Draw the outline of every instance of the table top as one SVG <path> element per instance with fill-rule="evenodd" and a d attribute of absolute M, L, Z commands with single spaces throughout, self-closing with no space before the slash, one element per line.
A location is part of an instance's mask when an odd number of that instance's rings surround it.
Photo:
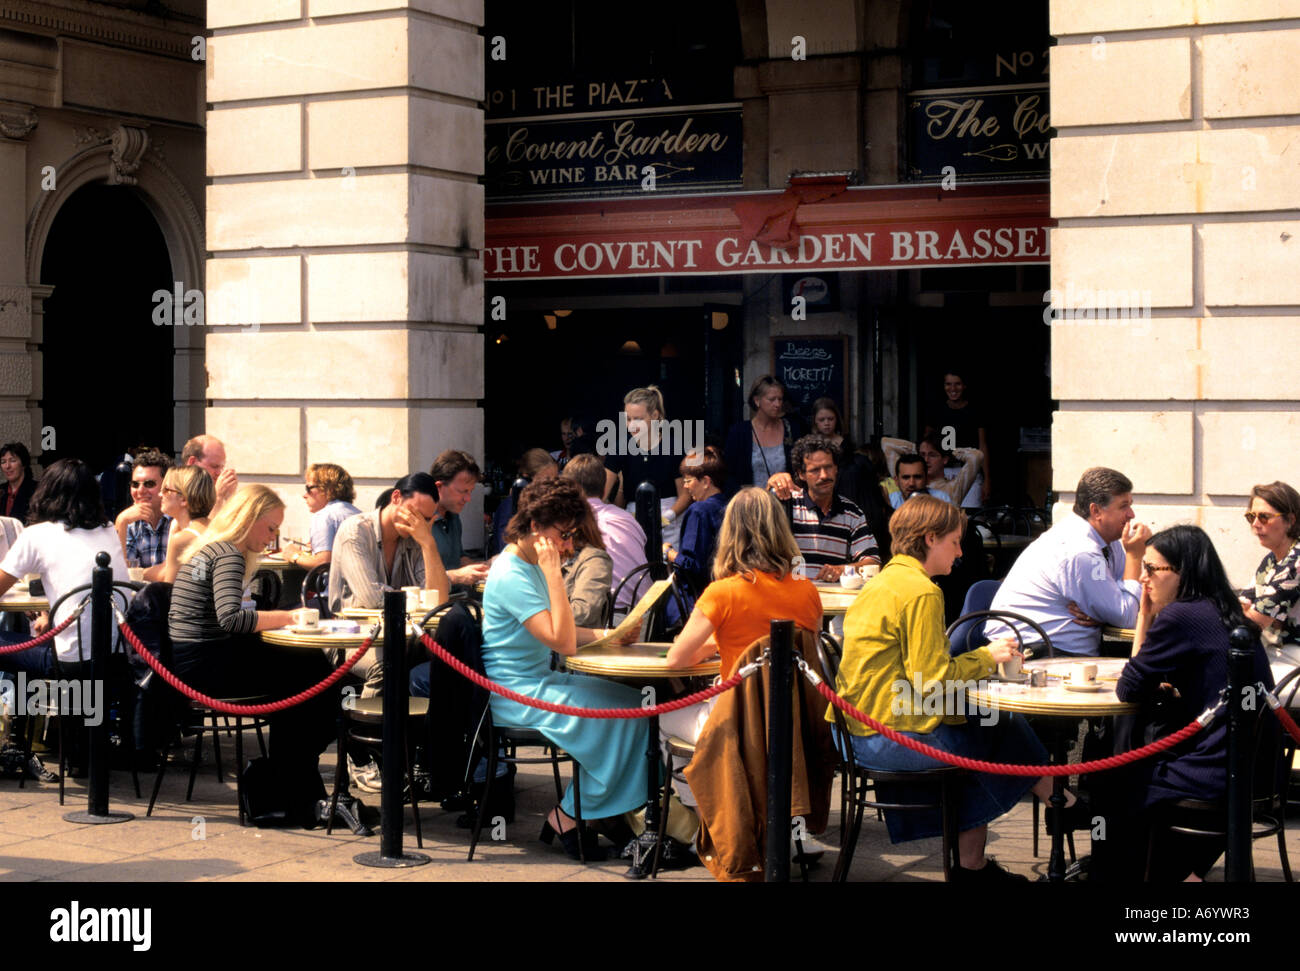
<path fill-rule="evenodd" d="M 814 585 L 817 589 L 821 602 L 824 616 L 837 616 L 845 614 L 863 588 L 861 587 L 852 590 L 841 587 L 839 583 L 827 583 L 814 581 Z"/>
<path fill-rule="evenodd" d="M 360 646 L 369 634 L 371 626 L 363 624 L 360 633 L 334 633 L 323 630 L 311 633 L 299 632 L 291 628 L 283 628 L 261 631 L 260 636 L 264 642 L 280 646 L 315 649 L 350 648 Z M 375 637 L 374 646 L 381 647 L 384 639 L 381 634 Z"/>
<path fill-rule="evenodd" d="M 17 590 L 11 587 L 9 591 L 0 599 L 0 612 L 38 612 L 48 610 L 50 605 L 46 597 L 33 597 L 25 590 Z"/>
<path fill-rule="evenodd" d="M 336 613 L 340 617 L 358 620 L 366 627 L 371 624 L 382 619 L 383 613 L 382 608 L 369 608 L 351 607 L 342 609 Z M 418 612 L 412 613 L 408 611 L 407 617 L 409 623 L 425 616 L 432 608 L 421 608 Z M 434 618 L 425 628 L 431 630 L 435 628 L 441 618 Z"/>
<path fill-rule="evenodd" d="M 1104 638 L 1126 641 L 1131 643 L 1134 639 L 1135 635 L 1135 629 L 1121 628 L 1105 624 L 1102 628 L 1102 634 Z"/>
<path fill-rule="evenodd" d="M 567 670 L 609 677 L 665 679 L 680 677 L 709 676 L 719 674 L 720 660 L 714 657 L 685 668 L 669 668 L 665 655 L 671 643 L 654 643 L 638 642 L 624 645 L 607 645 L 590 649 L 579 647 L 577 655 L 565 659 Z"/>
<path fill-rule="evenodd" d="M 280 553 L 266 554 L 259 559 L 258 566 L 258 570 L 269 570 L 277 572 L 281 572 L 292 569 L 296 569 L 305 570 L 305 568 L 288 562 L 282 557 Z"/>
<path fill-rule="evenodd" d="M 985 551 L 995 550 L 999 548 L 1008 549 L 1024 549 L 1038 538 L 1037 536 L 1028 536 L 1020 534 L 998 534 L 995 538 L 984 540 Z"/>
<path fill-rule="evenodd" d="M 1024 684 L 996 681 L 981 682 L 981 687 L 966 691 L 967 700 L 1001 710 L 1036 715 L 1056 715 L 1070 717 L 1106 716 L 1138 711 L 1139 704 L 1119 701 L 1115 693 L 1115 683 L 1127 660 L 1120 658 L 1088 658 L 1085 663 L 1097 663 L 1099 688 L 1094 691 L 1074 691 L 1064 686 L 1064 675 L 1072 665 L 1083 662 L 1078 657 L 1059 658 L 1030 662 L 1028 669 L 1047 669 L 1049 681 L 1045 687 L 1030 687 Z"/>

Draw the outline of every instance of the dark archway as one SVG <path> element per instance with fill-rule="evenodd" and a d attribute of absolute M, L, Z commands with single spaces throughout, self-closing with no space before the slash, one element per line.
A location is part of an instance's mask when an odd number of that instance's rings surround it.
<path fill-rule="evenodd" d="M 173 273 L 164 236 L 153 216 L 133 188 L 100 184 L 83 185 L 68 198 L 54 218 L 42 256 L 40 282 L 55 289 L 44 304 L 42 409 L 44 425 L 54 430 L 55 448 L 44 452 L 43 465 L 57 458 L 78 457 L 100 470 L 133 445 L 148 444 L 173 452 L 174 338 L 171 327 L 154 324 L 155 291 L 173 291 Z"/>

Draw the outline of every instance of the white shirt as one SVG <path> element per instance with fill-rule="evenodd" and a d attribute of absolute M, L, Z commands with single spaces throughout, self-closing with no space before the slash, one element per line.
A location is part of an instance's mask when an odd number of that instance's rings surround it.
<path fill-rule="evenodd" d="M 0 563 L 0 570 L 19 579 L 30 572 L 39 574 L 51 607 L 68 591 L 91 582 L 96 556 L 101 551 L 108 553 L 114 580 L 126 582 L 129 578 L 120 540 L 114 528 L 108 525 L 94 529 L 69 529 L 64 523 L 42 522 L 25 529 Z M 80 627 L 84 658 L 90 660 L 91 638 L 91 611 L 89 605 L 77 624 L 56 635 L 55 642 L 59 660 L 65 664 L 79 661 L 77 633 Z M 55 626 L 73 611 L 82 597 L 74 596 L 61 607 L 58 616 L 51 618 L 51 626 Z"/>
<path fill-rule="evenodd" d="M 1106 545 L 1090 523 L 1072 511 L 1023 551 L 995 595 L 991 608 L 1019 613 L 1038 622 L 1061 653 L 1096 656 L 1100 650 L 1101 628 L 1084 626 L 1075 622 L 1066 605 L 1072 601 L 1090 618 L 1115 627 L 1134 628 L 1140 604 L 1141 588 L 1138 581 L 1123 579 L 1126 555 L 1119 540 Z M 1011 635 L 1012 631 L 998 619 L 990 619 L 984 634 L 991 640 Z M 1033 630 L 1018 626 L 1026 644 L 1039 641 Z M 1102 551 L 1109 547 L 1109 563 Z"/>

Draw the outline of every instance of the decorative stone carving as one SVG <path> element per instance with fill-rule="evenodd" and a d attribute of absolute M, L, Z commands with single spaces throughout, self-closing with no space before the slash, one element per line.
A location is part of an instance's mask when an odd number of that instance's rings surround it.
<path fill-rule="evenodd" d="M 112 133 L 110 137 L 112 148 L 108 181 L 113 185 L 125 184 L 130 185 L 138 184 L 134 174 L 138 169 L 149 144 L 149 137 L 144 129 L 120 124 Z"/>
<path fill-rule="evenodd" d="M 32 301 L 30 288 L 22 285 L 0 285 L 0 337 L 27 337 L 31 329 Z"/>
<path fill-rule="evenodd" d="M 5 102 L 0 104 L 0 134 L 8 138 L 19 139 L 26 138 L 38 124 L 37 112 L 31 106 L 13 103 Z"/>

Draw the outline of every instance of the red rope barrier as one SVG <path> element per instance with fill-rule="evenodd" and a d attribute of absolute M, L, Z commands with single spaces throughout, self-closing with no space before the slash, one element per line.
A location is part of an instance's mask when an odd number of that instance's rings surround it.
<path fill-rule="evenodd" d="M 1300 743 L 1300 728 L 1285 708 L 1280 705 L 1271 709 L 1277 717 L 1285 729 L 1297 743 Z"/>
<path fill-rule="evenodd" d="M 718 695 L 739 685 L 744 678 L 739 672 L 729 678 L 709 688 L 669 702 L 641 708 L 618 708 L 590 709 L 556 704 L 524 696 L 491 681 L 468 666 L 445 650 L 426 633 L 422 633 L 419 638 L 428 650 L 455 671 L 486 690 L 526 706 L 561 714 L 598 719 L 627 719 L 648 717 L 681 709 Z"/>
<path fill-rule="evenodd" d="M 863 713 L 839 696 L 826 684 L 818 679 L 814 683 L 818 691 L 832 704 L 851 717 L 897 743 L 942 762 L 965 769 L 993 774 L 1019 776 L 1064 776 L 1102 771 L 1120 767 L 1173 747 L 1195 734 L 1203 727 L 1199 719 L 1191 722 L 1175 733 L 1135 750 L 1089 762 L 1039 766 L 993 763 L 953 754 L 907 737 Z"/>
<path fill-rule="evenodd" d="M 77 621 L 80 615 L 80 611 L 75 611 L 71 616 L 57 626 L 48 630 L 34 639 L 16 644 L 0 647 L 0 655 L 14 653 L 38 646 L 48 641 Z"/>
<path fill-rule="evenodd" d="M 118 625 L 127 642 L 146 663 L 170 685 L 182 694 L 216 711 L 231 715 L 254 716 L 271 714 L 304 702 L 324 691 L 343 677 L 372 646 L 374 635 L 369 636 L 348 659 L 321 682 L 281 701 L 250 705 L 233 704 L 208 696 L 185 684 L 162 664 L 140 641 L 123 619 Z"/>

